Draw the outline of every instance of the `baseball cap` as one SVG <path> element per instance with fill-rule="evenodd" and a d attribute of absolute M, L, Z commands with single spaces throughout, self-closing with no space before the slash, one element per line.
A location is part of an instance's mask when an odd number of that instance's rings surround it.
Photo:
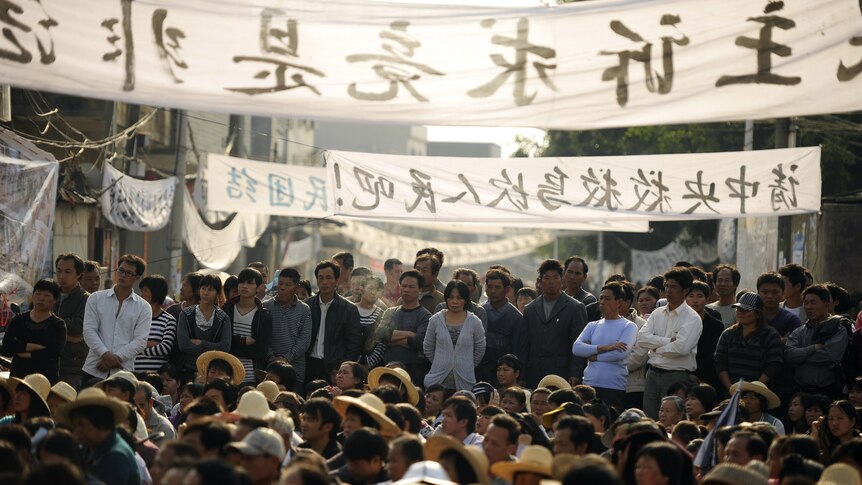
<path fill-rule="evenodd" d="M 759 295 L 754 293 L 748 292 L 740 296 L 739 300 L 735 304 L 731 305 L 732 307 L 746 311 L 750 311 L 764 308 L 763 307 L 763 302 Z"/>
<path fill-rule="evenodd" d="M 477 399 L 481 398 L 485 396 L 487 401 L 493 393 L 495 389 L 490 383 L 482 381 L 475 384 L 473 388 L 472 387 L 472 392 Z"/>
<path fill-rule="evenodd" d="M 249 433 L 242 441 L 229 444 L 228 447 L 237 451 L 245 455 L 252 456 L 268 455 L 278 458 L 280 461 L 284 459 L 286 452 L 283 441 L 280 435 L 274 431 L 268 428 L 257 428 Z"/>

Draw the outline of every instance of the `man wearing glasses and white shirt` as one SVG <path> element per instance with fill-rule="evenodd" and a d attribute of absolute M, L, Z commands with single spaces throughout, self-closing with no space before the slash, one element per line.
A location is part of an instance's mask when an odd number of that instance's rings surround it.
<path fill-rule="evenodd" d="M 127 254 L 121 257 L 116 271 L 114 288 L 92 293 L 87 302 L 83 325 L 83 337 L 90 349 L 83 367 L 83 380 L 84 384 L 93 379 L 103 379 L 119 370 L 126 370 L 134 372 L 135 357 L 146 347 L 152 316 L 151 306 L 133 291 L 134 284 L 146 270 L 146 264 L 139 256 Z"/>

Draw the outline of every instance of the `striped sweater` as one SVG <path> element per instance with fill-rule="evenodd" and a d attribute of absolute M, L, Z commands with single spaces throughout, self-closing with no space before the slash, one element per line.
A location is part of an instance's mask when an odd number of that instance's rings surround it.
<path fill-rule="evenodd" d="M 176 343 L 177 327 L 175 318 L 163 310 L 159 315 L 153 318 L 148 337 L 148 341 L 156 341 L 160 343 L 155 346 L 145 348 L 142 352 L 137 355 L 135 362 L 135 372 L 158 371 L 160 367 L 168 363 L 170 353 Z"/>

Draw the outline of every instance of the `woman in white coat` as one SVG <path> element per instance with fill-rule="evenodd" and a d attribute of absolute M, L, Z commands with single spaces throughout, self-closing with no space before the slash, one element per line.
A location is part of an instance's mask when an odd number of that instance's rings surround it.
<path fill-rule="evenodd" d="M 437 383 L 450 391 L 471 390 L 476 382 L 474 369 L 480 362 L 484 354 L 486 345 L 484 329 L 480 319 L 473 313 L 465 310 L 465 305 L 471 296 L 468 287 L 462 281 L 454 280 L 447 284 L 444 293 L 447 308 L 433 315 L 430 319 L 423 346 L 424 354 L 431 363 L 431 368 L 424 380 L 426 388 Z"/>

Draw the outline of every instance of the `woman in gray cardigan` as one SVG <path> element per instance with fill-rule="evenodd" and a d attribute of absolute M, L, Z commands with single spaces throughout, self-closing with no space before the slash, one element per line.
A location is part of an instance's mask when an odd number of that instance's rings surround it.
<path fill-rule="evenodd" d="M 480 319 L 474 314 L 465 310 L 465 304 L 471 296 L 468 287 L 461 281 L 453 280 L 446 287 L 444 293 L 447 308 L 435 314 L 430 318 L 426 335 L 423 344 L 424 355 L 431 361 L 431 368 L 424 380 L 425 388 L 438 383 L 448 390 L 471 390 L 476 382 L 474 369 L 480 362 L 484 354 L 486 345 L 484 329 Z"/>

